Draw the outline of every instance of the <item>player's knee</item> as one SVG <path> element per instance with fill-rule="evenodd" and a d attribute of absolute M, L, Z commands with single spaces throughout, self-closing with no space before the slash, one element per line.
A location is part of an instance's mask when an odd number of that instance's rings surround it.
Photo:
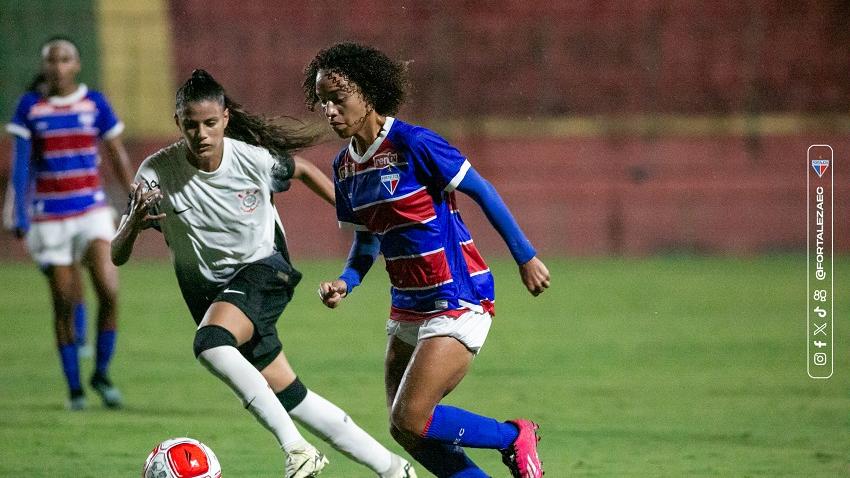
<path fill-rule="evenodd" d="M 391 435 L 395 442 L 411 453 L 416 449 L 421 440 L 421 437 L 411 434 L 400 429 L 391 423 L 389 429 Z"/>
<path fill-rule="evenodd" d="M 294 381 L 281 391 L 275 394 L 288 413 L 296 407 L 303 402 L 307 395 L 308 391 L 307 387 L 302 382 L 297 376 Z"/>
<path fill-rule="evenodd" d="M 99 303 L 101 307 L 116 308 L 118 301 L 118 292 L 117 288 L 109 287 L 104 287 L 99 294 Z"/>
<path fill-rule="evenodd" d="M 397 443 L 402 443 L 406 437 L 406 434 L 391 422 L 389 426 L 389 430 L 390 434 Z"/>
<path fill-rule="evenodd" d="M 216 347 L 225 346 L 231 346 L 236 347 L 237 342 L 234 336 L 225 328 L 215 325 L 207 325 L 197 330 L 195 337 L 193 346 L 195 357 L 198 358 L 202 352 Z"/>
<path fill-rule="evenodd" d="M 75 304 L 79 302 L 79 298 L 70 287 L 54 287 L 52 291 L 54 306 L 59 315 L 63 317 L 72 315 Z"/>
<path fill-rule="evenodd" d="M 421 413 L 413 407 L 406 406 L 403 404 L 396 403 L 391 412 L 391 420 L 392 428 L 396 429 L 395 433 L 403 435 L 406 440 L 412 437 L 420 437 L 424 429 L 429 417 L 426 413 Z"/>

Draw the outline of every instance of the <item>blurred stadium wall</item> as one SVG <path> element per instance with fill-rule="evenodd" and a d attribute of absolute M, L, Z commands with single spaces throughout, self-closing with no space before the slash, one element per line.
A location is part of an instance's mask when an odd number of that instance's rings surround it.
<path fill-rule="evenodd" d="M 850 222 L 844 209 L 850 189 L 850 81 L 850 2 L 834 0 L 789 2 L 760 0 L 603 2 L 587 0 L 546 2 L 540 0 L 348 2 L 346 11 L 328 0 L 307 2 L 166 0 L 135 2 L 127 0 L 0 0 L 0 113 L 6 121 L 21 90 L 38 68 L 38 44 L 53 34 L 69 35 L 80 43 L 84 63 L 83 82 L 105 91 L 128 126 L 125 136 L 135 163 L 178 137 L 172 121 L 174 89 L 196 67 L 206 68 L 224 84 L 231 95 L 253 111 L 321 119 L 304 108 L 300 86 L 302 69 L 318 49 L 343 39 L 367 42 L 411 63 L 414 94 L 399 116 L 443 132 L 496 185 L 535 244 L 545 255 L 640 255 L 671 252 L 747 254 L 805 250 L 806 148 L 822 142 L 835 148 L 836 249 L 846 251 L 850 245 Z M 336 229 L 334 214 L 298 185 L 278 200 L 295 257 L 343 256 L 347 251 L 348 235 Z M 474 204 L 461 200 L 465 219 L 488 256 L 507 253 Z M 330 159 L 342 143 L 334 139 L 303 154 L 328 172 Z M 0 241 L 0 259 L 25 257 L 21 244 L 4 235 Z M 166 255 L 162 240 L 150 234 L 139 247 L 144 255 Z M 9 166 L 9 140 L 0 140 L 0 181 L 6 182 Z M 123 198 L 109 182 L 114 204 L 123 209 Z"/>

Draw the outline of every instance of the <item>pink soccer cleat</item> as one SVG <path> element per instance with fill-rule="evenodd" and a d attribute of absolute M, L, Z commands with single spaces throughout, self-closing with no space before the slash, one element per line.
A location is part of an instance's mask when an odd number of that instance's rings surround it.
<path fill-rule="evenodd" d="M 520 419 L 508 420 L 519 429 L 519 435 L 512 445 L 501 451 L 503 458 L 503 462 L 509 469 L 514 478 L 539 478 L 543 476 L 544 472 L 543 467 L 538 455 L 537 448 L 537 442 L 541 439 L 537 434 L 538 425 L 530 420 Z"/>

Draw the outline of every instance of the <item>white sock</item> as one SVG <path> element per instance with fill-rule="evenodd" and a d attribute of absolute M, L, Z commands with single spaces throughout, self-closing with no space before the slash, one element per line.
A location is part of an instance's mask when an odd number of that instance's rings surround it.
<path fill-rule="evenodd" d="M 307 394 L 303 401 L 289 412 L 291 416 L 317 436 L 321 438 L 341 453 L 379 474 L 387 472 L 391 467 L 393 454 L 358 426 L 354 422 L 345 412 L 335 405 L 312 391 L 308 390 Z"/>
<path fill-rule="evenodd" d="M 262 425 L 274 434 L 283 449 L 288 452 L 294 448 L 302 448 L 306 442 L 261 373 L 244 358 L 234 346 L 219 346 L 201 352 L 198 358 L 203 365 L 232 389 L 245 407 L 249 410 Z"/>

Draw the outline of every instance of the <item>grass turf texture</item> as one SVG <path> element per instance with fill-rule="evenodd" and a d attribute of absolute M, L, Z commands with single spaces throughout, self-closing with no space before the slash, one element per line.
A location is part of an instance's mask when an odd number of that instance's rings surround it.
<path fill-rule="evenodd" d="M 550 260 L 554 287 L 535 301 L 522 289 L 513 264 L 495 261 L 499 310 L 488 341 L 468 376 L 446 402 L 504 419 L 525 415 L 542 423 L 541 454 L 549 476 L 847 476 L 850 435 L 850 335 L 844 319 L 849 312 L 839 293 L 836 303 L 835 375 L 829 380 L 809 380 L 805 366 L 805 259 L 802 255 L 746 259 L 676 257 L 641 260 Z M 127 398 L 125 410 L 107 411 L 91 391 L 87 411 L 73 413 L 62 409 L 67 395 L 54 348 L 47 285 L 32 264 L 3 264 L 0 315 L 5 323 L 0 345 L 0 476 L 55 477 L 138 476 L 147 453 L 160 439 L 187 435 L 208 443 L 221 459 L 225 477 L 281 476 L 284 466 L 273 438 L 246 413 L 229 390 L 194 361 L 191 349 L 193 326 L 181 299 L 169 264 L 133 262 L 122 269 L 120 336 L 112 376 Z M 359 424 L 397 452 L 388 434 L 382 388 L 383 327 L 388 303 L 386 275 L 379 269 L 335 312 L 320 306 L 314 291 L 318 280 L 333 277 L 340 262 L 297 262 L 306 277 L 279 324 L 286 353 L 306 384 L 346 409 Z M 370 477 L 371 473 L 313 439 L 332 459 L 323 477 Z M 508 476 L 495 451 L 471 450 L 470 455 L 494 477 Z M 850 280 L 850 258 L 837 260 L 836 291 Z M 93 361 L 83 361 L 84 378 L 87 383 Z M 89 291 L 90 315 L 96 302 Z"/>

